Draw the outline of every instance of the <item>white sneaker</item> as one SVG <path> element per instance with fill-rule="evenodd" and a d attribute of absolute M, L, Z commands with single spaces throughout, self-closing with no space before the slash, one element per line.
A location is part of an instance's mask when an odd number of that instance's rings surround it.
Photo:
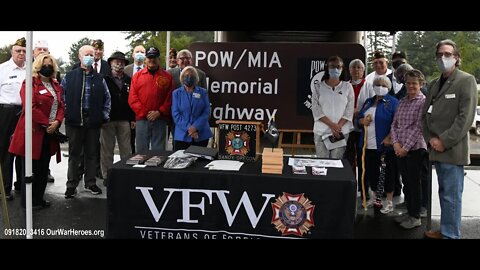
<path fill-rule="evenodd" d="M 388 200 L 387 201 L 387 202 L 380 211 L 383 214 L 387 214 L 393 212 L 394 208 L 393 206 L 393 202 Z"/>
<path fill-rule="evenodd" d="M 421 226 L 421 222 L 420 218 L 416 218 L 409 216 L 405 221 L 400 224 L 400 226 L 406 229 L 410 229 Z"/>

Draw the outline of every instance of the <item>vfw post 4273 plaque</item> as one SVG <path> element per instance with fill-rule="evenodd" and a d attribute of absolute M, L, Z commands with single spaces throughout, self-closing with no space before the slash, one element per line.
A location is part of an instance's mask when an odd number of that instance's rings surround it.
<path fill-rule="evenodd" d="M 257 152 L 259 150 L 261 122 L 238 121 L 218 120 L 217 122 L 219 129 L 219 150 L 218 159 L 236 160 L 246 162 L 253 162 L 258 158 Z"/>

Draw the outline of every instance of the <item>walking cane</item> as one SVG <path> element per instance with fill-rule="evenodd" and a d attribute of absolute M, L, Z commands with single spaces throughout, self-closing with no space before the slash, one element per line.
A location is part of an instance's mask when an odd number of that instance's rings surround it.
<path fill-rule="evenodd" d="M 5 229 L 6 229 L 10 230 L 11 228 L 8 212 L 7 204 L 3 178 L 2 174 L 1 165 L 0 166 L 0 191 L 2 195 L 1 197 L 2 203 L 2 207 L 4 219 Z M 6 234 L 4 235 L 11 238 L 11 234 L 10 234 L 7 236 Z"/>
<path fill-rule="evenodd" d="M 367 211 L 366 193 L 365 188 L 365 158 L 367 139 L 368 131 L 368 127 L 364 125 L 364 143 L 362 149 L 362 174 L 361 178 L 362 188 L 363 206 L 365 211 Z M 367 115 L 366 118 L 369 121 L 371 121 L 371 115 Z"/>

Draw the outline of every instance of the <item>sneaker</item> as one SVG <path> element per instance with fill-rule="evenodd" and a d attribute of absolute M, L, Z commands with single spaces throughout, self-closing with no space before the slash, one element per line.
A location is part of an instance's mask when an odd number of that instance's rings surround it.
<path fill-rule="evenodd" d="M 404 222 L 409 216 L 408 214 L 402 214 L 394 218 L 394 220 L 395 222 L 400 224 Z"/>
<path fill-rule="evenodd" d="M 417 218 L 409 216 L 408 217 L 405 221 L 400 224 L 400 226 L 406 229 L 410 229 L 421 226 L 421 219 L 419 218 Z"/>
<path fill-rule="evenodd" d="M 426 218 L 427 216 L 427 209 L 425 207 L 421 207 L 420 213 L 420 217 L 422 218 Z"/>
<path fill-rule="evenodd" d="M 383 206 L 383 208 L 379 211 L 383 214 L 387 214 L 393 212 L 394 208 L 393 206 L 393 202 L 388 200 L 387 199 L 387 204 Z"/>
<path fill-rule="evenodd" d="M 66 192 L 65 193 L 65 198 L 72 198 L 76 195 L 77 191 L 76 188 L 67 188 Z"/>
<path fill-rule="evenodd" d="M 87 187 L 85 187 L 85 189 L 90 191 L 93 195 L 97 195 L 102 194 L 102 190 L 96 185 L 94 183 L 94 185 Z"/>

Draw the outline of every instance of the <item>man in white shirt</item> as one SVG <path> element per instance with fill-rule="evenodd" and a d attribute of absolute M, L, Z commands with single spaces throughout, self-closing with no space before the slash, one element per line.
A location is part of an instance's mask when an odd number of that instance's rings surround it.
<path fill-rule="evenodd" d="M 11 137 L 16 127 L 22 108 L 22 103 L 20 95 L 20 89 L 26 75 L 25 65 L 26 59 L 26 42 L 25 38 L 20 38 L 12 45 L 11 52 L 12 57 L 7 61 L 0 65 L 0 123 L 2 123 L 2 128 L 0 128 L 0 160 L 4 182 L 4 189 L 7 200 L 12 200 L 13 196 L 11 193 L 13 178 L 13 168 L 14 156 L 8 152 Z M 22 175 L 21 170 L 21 164 L 18 158 L 15 163 L 17 178 L 15 190 L 21 190 L 20 177 Z"/>
<path fill-rule="evenodd" d="M 373 81 L 377 76 L 384 75 L 388 75 L 392 73 L 392 70 L 388 69 L 388 65 L 389 61 L 383 52 L 379 51 L 375 51 L 373 54 L 372 64 L 374 71 L 368 74 L 365 79 L 366 81 L 360 91 L 357 101 L 356 108 L 360 111 L 363 106 L 364 102 L 369 98 L 374 96 L 375 94 L 373 90 Z"/>

